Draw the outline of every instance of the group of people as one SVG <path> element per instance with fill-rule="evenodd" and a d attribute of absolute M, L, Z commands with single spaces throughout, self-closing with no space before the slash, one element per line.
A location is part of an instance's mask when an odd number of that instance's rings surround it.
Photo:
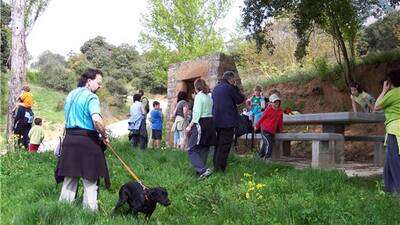
<path fill-rule="evenodd" d="M 138 93 L 133 95 L 133 103 L 130 108 L 129 119 L 128 123 L 129 137 L 133 147 L 135 148 L 139 146 L 141 150 L 147 148 L 148 138 L 146 119 L 149 112 L 149 102 L 147 98 L 143 96 L 145 94 L 141 89 Z M 152 145 L 153 148 L 159 148 L 161 144 L 162 137 L 163 123 L 163 115 L 162 110 L 160 106 L 160 102 L 154 100 L 153 104 L 153 108 L 150 112 L 150 118 L 152 133 L 151 131 Z"/>
<path fill-rule="evenodd" d="M 267 98 L 262 97 L 258 86 L 248 101 L 237 86 L 234 72 L 226 71 L 212 92 L 204 79 L 199 78 L 194 83 L 195 92 L 193 107 L 188 100 L 186 93 L 180 93 L 174 112 L 175 117 L 174 132 L 174 145 L 178 147 L 187 146 L 189 159 L 200 179 L 210 176 L 215 171 L 225 172 L 227 165 L 227 161 L 235 131 L 238 126 L 240 116 L 236 107 L 245 101 L 248 108 L 241 113 L 253 120 L 254 129 L 260 129 L 263 137 L 263 144 L 260 151 L 260 157 L 271 157 L 273 135 L 278 131 L 283 132 L 283 112 L 281 105 L 280 93 L 274 89 Z M 68 94 L 64 107 L 66 124 L 66 134 L 63 141 L 61 155 L 58 161 L 55 173 L 57 181 L 63 183 L 59 200 L 72 203 L 75 199 L 78 183 L 78 179 L 82 177 L 84 190 L 83 205 L 93 211 L 98 210 L 97 200 L 99 187 L 98 182 L 99 178 L 105 178 L 106 188 L 110 185 L 108 171 L 104 151 L 109 142 L 101 114 L 99 97 L 95 93 L 102 85 L 102 71 L 94 69 L 89 69 L 81 75 L 77 88 Z M 373 111 L 383 110 L 386 116 L 387 152 L 384 170 L 385 189 L 390 192 L 400 192 L 400 161 L 398 144 L 400 140 L 400 69 L 390 73 L 384 83 L 382 92 L 374 105 Z M 147 133 L 144 133 L 146 115 L 149 111 L 148 102 L 141 92 L 133 96 L 134 102 L 130 109 L 130 120 L 131 140 L 134 145 L 145 149 Z M 154 140 L 160 140 L 162 127 L 162 111 L 158 102 L 153 102 L 154 108 L 150 113 Z M 214 146 L 213 169 L 206 165 L 210 146 Z M 154 142 L 154 148 L 160 142 Z"/>
<path fill-rule="evenodd" d="M 37 152 L 44 138 L 44 131 L 42 127 L 42 119 L 38 117 L 35 118 L 32 110 L 33 102 L 33 96 L 31 93 L 29 85 L 25 84 L 22 88 L 22 93 L 20 94 L 12 111 L 14 123 L 13 124 L 13 133 L 17 136 L 18 142 L 19 147 L 22 147 L 26 149 L 30 152 Z"/>
<path fill-rule="evenodd" d="M 261 91 L 261 87 L 257 86 L 252 96 L 246 100 L 246 98 L 241 92 L 237 85 L 235 75 L 233 71 L 226 71 L 212 91 L 210 89 L 204 80 L 200 78 L 195 80 L 194 85 L 195 92 L 193 95 L 194 101 L 193 105 L 188 101 L 186 92 L 179 92 L 177 98 L 177 102 L 174 112 L 174 123 L 172 127 L 174 147 L 188 149 L 189 158 L 200 180 L 210 175 L 215 171 L 225 171 L 227 166 L 227 161 L 234 137 L 237 133 L 236 130 L 242 121 L 240 117 L 244 116 L 251 121 L 255 130 L 260 130 L 263 138 L 263 144 L 260 149 L 259 153 L 260 157 L 270 159 L 272 152 L 272 142 L 274 134 L 278 131 L 283 133 L 283 112 L 281 106 L 280 92 L 275 89 L 271 91 L 268 100 L 263 96 Z M 207 160 L 210 148 L 214 148 L 213 163 L 213 168 L 207 167 Z M 246 102 L 246 107 L 240 116 L 238 112 L 237 105 Z"/>

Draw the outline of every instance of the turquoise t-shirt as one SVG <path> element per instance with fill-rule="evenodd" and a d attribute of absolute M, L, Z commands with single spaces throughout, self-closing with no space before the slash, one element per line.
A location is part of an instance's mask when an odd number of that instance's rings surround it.
<path fill-rule="evenodd" d="M 90 91 L 90 90 L 84 87 L 79 87 L 69 93 L 66 100 L 64 107 L 65 118 L 66 122 L 66 128 L 79 128 L 91 130 L 96 130 L 93 123 L 92 118 L 92 114 L 97 114 L 101 115 L 100 106 L 100 102 L 98 96 Z"/>

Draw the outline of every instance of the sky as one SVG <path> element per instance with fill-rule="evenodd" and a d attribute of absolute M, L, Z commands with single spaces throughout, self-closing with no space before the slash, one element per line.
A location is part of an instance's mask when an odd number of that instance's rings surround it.
<path fill-rule="evenodd" d="M 116 45 L 124 43 L 130 44 L 139 47 L 138 42 L 139 34 L 143 29 L 141 18 L 147 10 L 147 0 L 50 0 L 48 7 L 38 19 L 27 39 L 27 46 L 30 54 L 35 61 L 39 55 L 46 50 L 60 54 L 66 57 L 69 52 L 78 52 L 84 42 L 99 35 L 105 37 L 107 42 Z M 220 28 L 224 29 L 227 33 L 235 31 L 236 22 L 240 17 L 243 0 L 233 0 L 234 2 L 232 7 L 225 18 L 216 25 Z"/>

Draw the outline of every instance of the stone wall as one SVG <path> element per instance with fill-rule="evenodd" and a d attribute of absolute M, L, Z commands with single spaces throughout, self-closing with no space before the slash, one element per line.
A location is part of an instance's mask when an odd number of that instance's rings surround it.
<path fill-rule="evenodd" d="M 186 91 L 192 82 L 196 79 L 201 77 L 201 78 L 205 79 L 210 88 L 213 89 L 222 75 L 224 71 L 230 70 L 235 72 L 238 85 L 241 87 L 241 81 L 236 68 L 233 58 L 222 53 L 210 55 L 201 57 L 197 59 L 182 62 L 170 65 L 168 71 L 168 79 L 167 92 L 168 104 L 167 113 L 166 132 L 167 130 L 166 139 L 167 143 L 171 146 L 173 145 L 173 135 L 171 131 L 171 128 L 173 124 L 173 112 L 176 106 L 177 94 L 181 91 Z"/>

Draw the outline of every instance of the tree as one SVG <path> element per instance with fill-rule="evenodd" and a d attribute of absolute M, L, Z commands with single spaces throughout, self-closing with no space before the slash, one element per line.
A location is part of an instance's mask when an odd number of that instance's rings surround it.
<path fill-rule="evenodd" d="M 94 67 L 104 70 L 108 65 L 111 59 L 112 49 L 115 47 L 110 44 L 106 42 L 104 37 L 100 36 L 98 36 L 94 38 L 89 40 L 84 43 L 80 50 L 86 57 L 88 61 L 92 63 Z"/>
<path fill-rule="evenodd" d="M 217 21 L 225 16 L 231 5 L 231 0 L 149 0 L 150 9 L 150 14 L 145 16 L 144 24 L 146 28 L 141 34 L 141 43 L 147 47 L 145 56 L 149 61 L 156 62 L 149 69 L 155 80 L 161 80 L 164 84 L 166 81 L 168 65 L 175 62 L 194 58 L 200 56 L 223 50 L 223 39 L 216 29 L 216 25 Z"/>
<path fill-rule="evenodd" d="M 333 1 L 329 0 L 272 0 L 268 1 L 258 0 L 246 0 L 243 12 L 243 25 L 249 33 L 249 37 L 255 40 L 259 49 L 265 47 L 269 49 L 273 48 L 273 41 L 269 35 L 271 26 L 274 18 L 285 17 L 290 18 L 292 25 L 295 29 L 298 40 L 297 47 L 295 53 L 296 58 L 301 59 L 307 54 L 307 49 L 310 39 L 310 35 L 315 28 L 319 28 L 328 34 L 333 38 L 335 45 L 341 53 L 339 59 L 343 59 L 344 62 L 345 80 L 348 85 L 353 79 L 351 73 L 352 62 L 355 55 L 354 44 L 362 24 L 369 16 L 378 16 L 383 12 L 379 0 L 337 0 Z M 397 4 L 399 0 L 391 0 L 391 4 Z"/>
<path fill-rule="evenodd" d="M 365 55 L 369 52 L 384 51 L 388 51 L 400 47 L 400 11 L 393 11 L 388 14 L 383 18 L 370 25 L 364 29 L 361 33 L 360 41 L 358 42 L 357 47 L 360 55 Z"/>
<path fill-rule="evenodd" d="M 0 23 L 1 33 L 1 38 L 0 43 L 1 47 L 1 51 L 0 55 L 1 59 L 1 70 L 2 72 L 6 72 L 7 68 L 7 62 L 10 54 L 11 36 L 11 30 L 9 26 L 11 21 L 11 6 L 7 3 L 1 0 L 0 1 L 1 19 Z"/>
<path fill-rule="evenodd" d="M 64 57 L 58 54 L 53 53 L 49 51 L 45 51 L 39 56 L 38 61 L 34 64 L 39 70 L 38 81 L 44 86 L 48 87 L 65 92 L 72 90 L 76 85 L 77 81 L 77 77 L 73 70 L 67 68 L 67 63 Z"/>
<path fill-rule="evenodd" d="M 306 69 L 314 66 L 318 59 L 325 60 L 329 63 L 335 62 L 335 56 L 332 50 L 333 47 L 331 37 L 327 35 L 318 28 L 311 34 L 310 39 L 308 54 L 299 62 L 296 58 L 293 53 L 296 49 L 297 41 L 296 35 L 293 28 L 291 27 L 290 20 L 286 18 L 276 19 L 271 27 L 270 36 L 274 41 L 273 55 L 270 54 L 269 49 L 264 48 L 257 54 L 257 47 L 254 41 L 244 39 L 244 30 L 238 26 L 232 37 L 231 41 L 228 48 L 229 54 L 235 57 L 235 62 L 242 79 L 242 83 L 255 83 L 260 79 L 267 77 L 270 78 L 274 76 L 297 72 L 303 68 Z"/>
<path fill-rule="evenodd" d="M 11 67 L 11 77 L 9 83 L 10 88 L 9 93 L 7 125 L 7 138 L 12 132 L 12 127 L 13 121 L 11 113 L 21 89 L 22 84 L 26 79 L 27 52 L 25 40 L 29 33 L 32 29 L 37 19 L 47 6 L 49 0 L 13 0 L 12 3 L 11 15 L 12 31 Z"/>

